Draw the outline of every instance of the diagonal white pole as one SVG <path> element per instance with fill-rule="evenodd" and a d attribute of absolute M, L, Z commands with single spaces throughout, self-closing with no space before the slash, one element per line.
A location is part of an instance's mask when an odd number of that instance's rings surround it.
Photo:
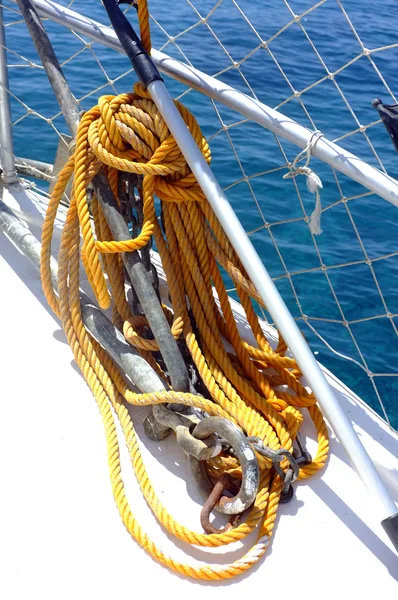
<path fill-rule="evenodd" d="M 169 128 L 224 230 L 273 319 L 306 378 L 327 418 L 344 448 L 357 473 L 369 490 L 379 501 L 381 520 L 397 513 L 397 508 L 371 460 L 338 402 L 326 380 L 314 356 L 308 346 L 270 276 L 264 266 L 240 222 L 193 138 L 162 81 L 156 81 L 148 85 L 148 90 Z"/>

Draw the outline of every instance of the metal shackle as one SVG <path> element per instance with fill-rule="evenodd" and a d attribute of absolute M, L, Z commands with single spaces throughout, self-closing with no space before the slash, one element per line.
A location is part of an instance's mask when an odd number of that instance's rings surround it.
<path fill-rule="evenodd" d="M 219 417 L 207 417 L 198 423 L 192 432 L 193 436 L 200 439 L 205 439 L 211 434 L 217 434 L 229 444 L 230 444 L 242 468 L 242 483 L 239 491 L 233 498 L 223 497 L 215 508 L 220 512 L 226 514 L 237 514 L 241 513 L 253 504 L 258 491 L 260 473 L 257 459 L 250 443 L 247 438 L 239 428 L 234 424 L 226 419 Z M 192 455 L 190 459 L 193 475 L 200 487 L 205 487 L 207 492 L 212 490 L 212 486 L 208 477 L 201 465 Z"/>

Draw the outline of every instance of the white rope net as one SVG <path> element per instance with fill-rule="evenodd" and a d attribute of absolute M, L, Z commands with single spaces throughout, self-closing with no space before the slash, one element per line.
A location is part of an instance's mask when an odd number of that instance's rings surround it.
<path fill-rule="evenodd" d="M 398 295 L 394 292 L 398 274 L 398 209 L 313 157 L 308 165 L 322 181 L 321 235 L 313 235 L 308 221 L 316 200 L 306 187 L 305 177 L 284 178 L 300 149 L 242 116 L 167 77 L 167 86 L 173 95 L 180 98 L 196 116 L 213 150 L 213 169 L 264 262 L 318 359 L 388 421 L 393 427 L 398 428 L 398 408 L 393 408 L 398 390 Z M 153 46 L 253 96 L 335 142 L 391 176 L 398 177 L 398 157 L 371 102 L 377 96 L 386 104 L 396 103 L 397 84 L 391 78 L 398 55 L 398 39 L 393 20 L 385 16 L 382 32 L 373 26 L 375 3 L 364 3 L 351 19 L 341 0 L 272 0 L 268 2 L 248 0 L 174 0 L 170 2 L 150 0 Z M 0 0 L 4 10 L 16 155 L 53 163 L 59 135 L 68 131 L 17 6 L 12 0 Z M 93 106 L 100 95 L 129 90 L 135 77 L 126 57 L 49 21 L 44 23 L 68 81 L 83 110 Z M 61 4 L 107 25 L 109 21 L 101 3 L 59 0 Z"/>

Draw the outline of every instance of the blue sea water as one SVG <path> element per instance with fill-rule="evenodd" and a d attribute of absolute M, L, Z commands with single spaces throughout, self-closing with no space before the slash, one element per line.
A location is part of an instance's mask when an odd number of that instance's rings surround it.
<path fill-rule="evenodd" d="M 216 102 L 217 115 L 209 99 L 192 90 L 182 98 L 210 140 L 213 156 L 212 167 L 247 231 L 251 232 L 266 224 L 270 225 L 250 235 L 255 246 L 318 359 L 381 414 L 376 387 L 393 426 L 398 427 L 398 359 L 398 337 L 392 324 L 398 325 L 398 267 L 398 209 L 374 194 L 344 202 L 340 200 L 363 194 L 362 187 L 314 158 L 310 165 L 322 179 L 322 234 L 313 243 L 293 181 L 283 180 L 285 157 L 292 162 L 299 149 L 284 140 L 276 141 L 272 133 L 250 122 L 220 131 L 221 124 L 232 125 L 242 117 Z M 280 111 L 310 128 L 316 127 L 333 140 L 378 119 L 370 101 L 376 97 L 393 104 L 383 80 L 387 83 L 392 93 L 398 95 L 398 38 L 395 0 L 343 0 L 343 5 L 365 47 L 371 49 L 392 45 L 391 49 L 371 54 L 373 63 L 361 54 L 362 48 L 335 0 L 327 0 L 313 11 L 314 0 L 290 0 L 288 4 L 301 18 L 305 33 L 297 22 L 276 35 L 293 18 L 284 0 L 240 0 L 239 6 L 256 29 L 256 33 L 231 0 L 224 0 L 209 18 L 207 24 L 188 29 L 199 21 L 197 12 L 206 17 L 216 0 L 172 1 L 150 0 L 150 9 L 157 22 L 152 22 L 153 45 L 174 57 L 192 62 L 195 67 L 213 75 L 226 69 L 220 79 L 246 93 L 255 93 L 258 99 Z M 62 117 L 53 118 L 59 110 L 41 69 L 20 66 L 25 61 L 10 52 L 10 84 L 17 155 L 53 162 L 58 138 L 52 126 L 66 133 Z M 51 22 L 45 22 L 69 83 L 84 110 L 94 105 L 99 95 L 130 90 L 135 74 L 123 75 L 129 67 L 125 57 L 97 44 L 87 47 L 84 40 Z M 378 155 L 389 175 L 398 178 L 398 158 L 381 123 L 366 130 L 374 151 L 360 131 L 337 142 L 379 169 Z M 7 27 L 7 47 L 38 65 L 39 61 L 22 22 Z M 72 8 L 103 23 L 108 22 L 100 1 L 75 0 Z M 296 181 L 307 215 L 314 209 L 314 197 L 307 191 L 304 179 Z M 308 324 L 337 352 L 349 356 L 379 376 L 372 379 L 363 369 L 331 352 L 314 333 Z M 246 57 L 259 44 L 257 34 L 270 43 L 242 62 L 239 70 L 227 68 Z M 167 78 L 167 86 L 175 97 L 186 91 L 183 85 Z M 328 78 L 312 88 L 313 83 L 325 77 L 326 69 L 335 74 L 335 82 Z M 7 22 L 16 21 L 16 15 L 6 10 Z M 300 99 L 292 97 L 292 90 L 304 91 Z M 351 66 L 338 71 L 352 59 Z M 390 317 L 371 318 L 388 313 Z M 170 42 L 165 32 L 179 45 Z M 373 270 L 365 261 L 370 258 Z M 16 7 L 7 0 L 5 6 Z M 300 317 L 308 315 L 307 323 Z M 42 119 L 53 119 L 51 124 Z"/>

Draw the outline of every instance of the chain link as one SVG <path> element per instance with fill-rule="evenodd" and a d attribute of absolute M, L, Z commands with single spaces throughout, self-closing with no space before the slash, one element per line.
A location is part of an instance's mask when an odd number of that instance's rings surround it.
<path fill-rule="evenodd" d="M 292 485 L 293 482 L 296 481 L 299 475 L 299 465 L 296 459 L 291 452 L 283 448 L 276 450 L 264 445 L 263 441 L 257 437 L 248 437 L 248 441 L 250 442 L 257 453 L 272 461 L 273 466 L 276 472 L 283 482 L 283 486 L 280 501 L 282 503 L 288 502 L 292 499 L 294 492 Z M 287 459 L 290 465 L 286 471 L 283 470 L 280 463 L 286 459 Z"/>
<path fill-rule="evenodd" d="M 119 190 L 120 211 L 130 229 L 133 238 L 137 237 L 143 225 L 143 209 L 142 186 L 142 176 L 134 173 L 119 172 Z M 143 264 L 150 276 L 151 282 L 158 297 L 161 302 L 159 290 L 159 280 L 156 268 L 152 263 L 150 258 L 150 254 L 152 246 L 152 237 L 146 246 L 141 249 L 139 253 Z M 133 287 L 132 286 L 133 306 L 133 311 L 135 315 L 142 315 L 143 311 Z"/>

